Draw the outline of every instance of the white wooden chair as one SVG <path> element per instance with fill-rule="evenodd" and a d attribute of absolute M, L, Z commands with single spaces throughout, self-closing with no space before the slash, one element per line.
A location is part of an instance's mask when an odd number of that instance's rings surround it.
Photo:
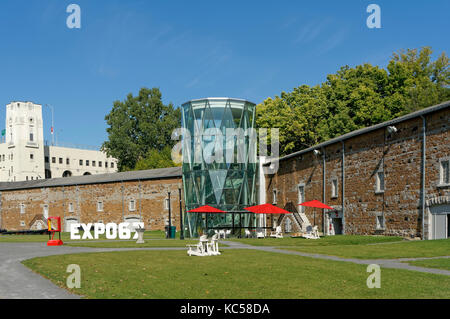
<path fill-rule="evenodd" d="M 216 234 L 214 235 L 213 235 L 210 242 L 206 244 L 207 249 L 207 253 L 209 256 L 214 255 L 219 255 L 221 254 L 218 247 L 218 235 Z"/>
<path fill-rule="evenodd" d="M 318 231 L 318 226 L 314 226 L 310 231 L 305 234 L 302 235 L 302 237 L 309 239 L 320 239 L 320 237 Z"/>
<path fill-rule="evenodd" d="M 252 233 L 249 231 L 251 230 L 245 229 L 245 237 L 247 238 L 251 238 L 252 237 Z"/>
<path fill-rule="evenodd" d="M 271 232 L 270 237 L 275 238 L 283 238 L 282 231 L 282 230 L 281 226 L 277 226 L 276 229 L 275 233 L 273 232 Z"/>
<path fill-rule="evenodd" d="M 226 230 L 225 233 L 225 237 L 224 238 L 228 237 L 231 233 L 232 231 L 230 230 Z"/>
<path fill-rule="evenodd" d="M 188 248 L 187 254 L 190 256 L 194 255 L 195 256 L 206 256 L 208 255 L 207 250 L 207 241 L 208 243 L 207 235 L 201 235 L 200 238 L 199 243 L 194 245 L 186 245 Z"/>
<path fill-rule="evenodd" d="M 258 239 L 261 238 L 265 238 L 264 233 L 264 231 L 260 228 L 259 227 L 256 231 L 256 236 Z"/>

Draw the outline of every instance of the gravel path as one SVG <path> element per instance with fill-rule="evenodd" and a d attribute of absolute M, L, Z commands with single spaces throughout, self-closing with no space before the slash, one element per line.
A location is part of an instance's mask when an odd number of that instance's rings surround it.
<path fill-rule="evenodd" d="M 419 267 L 410 265 L 403 262 L 408 261 L 444 258 L 450 258 L 449 256 L 422 258 L 410 258 L 388 259 L 367 259 L 345 258 L 334 256 L 301 252 L 288 250 L 265 246 L 253 246 L 235 242 L 223 241 L 226 244 L 231 248 L 242 249 L 252 249 L 276 253 L 280 253 L 292 255 L 297 255 L 301 256 L 335 261 L 350 262 L 358 264 L 377 264 L 385 268 L 403 269 L 428 273 L 444 275 L 450 276 L 450 271 L 441 269 Z"/>
<path fill-rule="evenodd" d="M 142 250 L 186 250 L 186 247 L 173 247 L 169 248 L 165 247 L 143 248 L 101 248 L 79 247 L 64 246 L 54 247 L 47 247 L 45 243 L 0 243 L 0 299 L 11 299 L 15 298 L 28 299 L 32 298 L 43 299 L 57 299 L 80 298 L 80 296 L 72 294 L 66 290 L 58 287 L 48 280 L 30 270 L 20 262 L 31 258 L 62 254 L 86 253 L 119 251 Z M 230 247 L 221 247 L 221 249 L 248 249 L 293 255 L 330 260 L 356 263 L 357 264 L 377 264 L 385 268 L 390 268 L 403 269 L 450 276 L 450 271 L 440 269 L 436 269 L 412 266 L 404 262 L 416 260 L 443 258 L 450 258 L 450 256 L 425 258 L 378 259 L 374 260 L 347 258 L 285 250 L 273 247 L 257 246 L 253 246 L 231 241 L 220 241 Z"/>

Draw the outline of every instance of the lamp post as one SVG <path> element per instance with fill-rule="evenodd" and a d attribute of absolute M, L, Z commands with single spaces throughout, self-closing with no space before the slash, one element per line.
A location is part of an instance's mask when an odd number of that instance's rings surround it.
<path fill-rule="evenodd" d="M 169 237 L 170 239 L 171 225 L 171 203 L 170 196 L 171 192 L 169 190 L 168 193 L 168 202 L 169 218 L 168 225 Z"/>
<path fill-rule="evenodd" d="M 181 188 L 179 188 L 179 200 L 180 218 L 180 240 L 184 240 L 184 231 L 183 222 L 182 207 L 181 190 Z"/>

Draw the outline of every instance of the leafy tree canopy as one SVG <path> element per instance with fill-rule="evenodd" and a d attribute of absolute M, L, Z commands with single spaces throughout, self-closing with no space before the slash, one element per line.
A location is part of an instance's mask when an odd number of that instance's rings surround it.
<path fill-rule="evenodd" d="M 108 140 L 102 145 L 102 149 L 109 155 L 118 159 L 118 166 L 120 171 L 124 171 L 134 169 L 140 160 L 140 167 L 144 167 L 153 168 L 142 162 L 145 158 L 152 154 L 151 149 L 157 153 L 173 145 L 175 141 L 171 140 L 172 130 L 180 126 L 181 117 L 181 113 L 180 109 L 175 109 L 172 104 L 164 105 L 161 99 L 162 95 L 158 88 L 142 88 L 137 96 L 134 96 L 130 93 L 124 101 L 114 101 L 112 111 L 106 115 L 105 119 L 109 127 L 107 128 Z"/>
<path fill-rule="evenodd" d="M 170 146 L 165 146 L 161 151 L 154 149 L 149 150 L 145 157 L 138 160 L 133 170 L 141 170 L 162 168 L 178 166 L 181 164 L 175 164 L 172 160 L 171 154 L 172 150 Z"/>
<path fill-rule="evenodd" d="M 353 68 L 346 66 L 342 67 L 334 74 L 328 75 L 325 83 L 312 87 L 303 84 L 288 93 L 284 92 L 274 98 L 269 98 L 257 106 L 257 117 L 256 122 L 258 127 L 273 128 L 279 128 L 280 148 L 280 155 L 291 153 L 317 144 L 332 138 L 357 129 L 373 125 L 450 99 L 450 77 L 449 60 L 446 54 L 442 53 L 435 61 L 431 61 L 432 50 L 428 47 L 424 47 L 420 50 L 410 49 L 394 53 L 386 70 L 369 64 L 359 65 Z"/>

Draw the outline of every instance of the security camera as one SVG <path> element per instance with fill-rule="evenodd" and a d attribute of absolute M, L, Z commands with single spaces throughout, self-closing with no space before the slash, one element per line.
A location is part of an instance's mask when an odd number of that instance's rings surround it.
<path fill-rule="evenodd" d="M 320 154 L 320 152 L 321 151 L 317 150 L 312 151 L 314 152 L 314 156 L 315 154 L 316 156 Z"/>
<path fill-rule="evenodd" d="M 395 133 L 399 130 L 394 126 L 389 126 L 388 125 L 387 130 L 389 134 Z"/>

